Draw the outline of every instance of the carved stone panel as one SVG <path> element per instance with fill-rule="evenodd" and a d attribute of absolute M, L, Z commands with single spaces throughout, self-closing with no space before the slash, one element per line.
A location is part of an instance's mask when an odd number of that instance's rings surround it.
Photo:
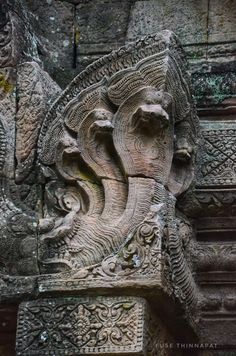
<path fill-rule="evenodd" d="M 142 298 L 126 297 L 103 297 L 91 298 L 80 298 L 44 299 L 33 302 L 28 302 L 21 304 L 19 311 L 17 338 L 17 355 L 31 356 L 42 355 L 109 355 L 113 354 L 120 355 L 126 354 L 133 355 L 144 355 L 146 350 L 145 337 L 146 339 L 147 303 Z"/>
<path fill-rule="evenodd" d="M 50 298 L 27 302 L 20 305 L 18 316 L 17 341 L 16 350 L 17 356 L 63 356 L 67 355 L 74 356 L 99 356 L 109 356 L 113 355 L 130 356 L 178 356 L 183 354 L 177 346 L 178 337 L 170 332 L 164 323 L 144 298 L 122 296 L 116 297 L 98 296 L 100 297 L 78 297 Z M 166 348 L 167 344 L 172 346 Z"/>
<path fill-rule="evenodd" d="M 202 134 L 201 150 L 199 150 L 198 165 L 197 185 L 203 187 L 209 187 L 213 186 L 217 187 L 222 186 L 236 186 L 236 126 L 234 121 L 226 121 L 208 122 L 206 121 L 201 124 Z"/>

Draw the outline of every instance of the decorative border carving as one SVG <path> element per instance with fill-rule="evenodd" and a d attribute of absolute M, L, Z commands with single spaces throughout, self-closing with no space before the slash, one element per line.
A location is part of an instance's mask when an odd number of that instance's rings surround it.
<path fill-rule="evenodd" d="M 194 243 L 191 249 L 191 259 L 195 270 L 199 272 L 204 272 L 223 271 L 225 270 L 229 272 L 232 271 L 236 271 L 236 243 L 219 243 L 215 244 L 207 243 Z"/>
<path fill-rule="evenodd" d="M 102 297 L 92 298 L 80 298 L 46 299 L 22 303 L 19 310 L 18 320 L 17 341 L 17 355 L 31 356 L 34 355 L 79 355 L 84 354 L 99 355 L 115 353 L 119 355 L 126 352 L 132 355 L 138 355 L 143 354 L 145 345 L 144 340 L 145 335 L 146 303 L 144 299 L 132 297 Z"/>
<path fill-rule="evenodd" d="M 201 149 L 198 156 L 198 161 L 197 186 L 203 187 L 220 186 L 229 186 L 236 185 L 236 137 L 235 122 L 231 121 L 224 122 L 222 121 L 215 123 L 206 121 L 201 125 L 202 131 L 202 138 Z"/>
<path fill-rule="evenodd" d="M 187 191 L 181 198 L 178 202 L 178 208 L 190 217 L 211 216 L 226 216 L 228 217 L 236 215 L 236 190 L 228 189 L 230 190 L 224 189 L 196 189 Z"/>

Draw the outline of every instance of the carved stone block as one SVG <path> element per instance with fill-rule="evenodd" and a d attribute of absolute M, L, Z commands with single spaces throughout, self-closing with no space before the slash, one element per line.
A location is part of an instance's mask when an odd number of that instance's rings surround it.
<path fill-rule="evenodd" d="M 18 328 L 17 335 L 17 355 L 31 356 L 42 355 L 115 355 L 144 355 L 146 347 L 146 335 L 147 303 L 143 298 L 127 297 L 85 297 L 80 298 L 45 299 L 22 303 L 19 310 Z"/>
<path fill-rule="evenodd" d="M 235 122 L 231 121 L 223 122 L 224 121 L 214 122 L 209 122 L 205 121 L 202 125 L 202 136 L 201 151 L 199 152 L 198 163 L 197 185 L 203 187 L 236 186 L 236 137 Z"/>

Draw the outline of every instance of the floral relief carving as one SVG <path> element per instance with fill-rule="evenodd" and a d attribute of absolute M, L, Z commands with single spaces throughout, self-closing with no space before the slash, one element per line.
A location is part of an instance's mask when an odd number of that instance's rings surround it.
<path fill-rule="evenodd" d="M 202 125 L 202 150 L 199 151 L 199 161 L 200 161 L 197 180 L 197 184 L 200 186 L 221 186 L 234 185 L 236 182 L 235 169 L 236 154 L 235 145 L 236 141 L 234 123 L 229 121 L 230 122 L 219 122 L 216 126 L 206 123 Z"/>
<path fill-rule="evenodd" d="M 142 339 L 143 317 L 145 310 L 145 304 L 142 299 L 125 297 L 105 298 L 95 298 L 47 299 L 37 303 L 33 302 L 27 303 L 22 307 L 19 313 L 18 336 L 18 342 L 17 349 L 20 355 L 39 355 L 44 354 L 49 355 L 53 352 L 59 355 L 69 354 L 79 354 L 85 352 L 92 353 L 120 351 L 141 350 L 143 341 Z"/>

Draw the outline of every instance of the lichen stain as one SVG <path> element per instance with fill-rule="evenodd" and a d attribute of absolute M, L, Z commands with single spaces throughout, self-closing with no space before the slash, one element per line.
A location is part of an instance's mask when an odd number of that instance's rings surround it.
<path fill-rule="evenodd" d="M 80 32 L 78 28 L 76 28 L 75 33 L 75 44 L 78 45 L 80 40 Z"/>
<path fill-rule="evenodd" d="M 0 75 L 0 88 L 4 90 L 2 91 L 7 94 L 12 92 L 14 88 L 14 85 L 10 83 L 10 82 L 1 72 Z"/>

